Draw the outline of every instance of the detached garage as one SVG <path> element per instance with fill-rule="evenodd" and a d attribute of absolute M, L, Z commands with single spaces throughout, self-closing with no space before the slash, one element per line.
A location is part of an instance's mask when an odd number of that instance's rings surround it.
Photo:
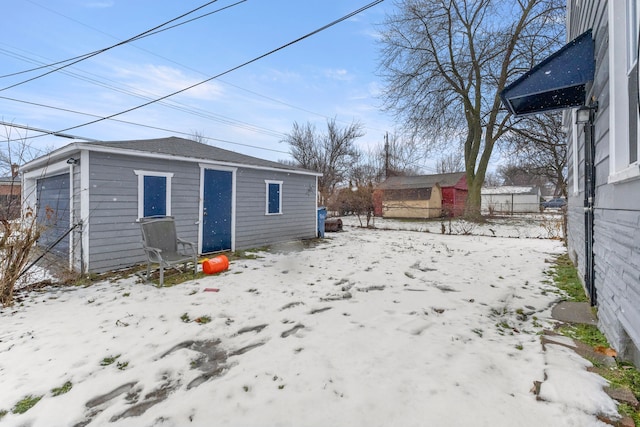
<path fill-rule="evenodd" d="M 38 221 L 46 228 L 40 244 L 45 247 L 61 239 L 55 246 L 55 253 L 68 258 L 70 269 L 80 272 L 101 272 L 139 264 L 146 260 L 142 249 L 139 219 L 146 216 L 169 215 L 175 218 L 178 235 L 183 239 L 197 243 L 199 254 L 239 250 L 281 242 L 316 237 L 317 223 L 317 173 L 233 152 L 182 138 L 171 137 L 150 140 L 101 142 L 75 142 L 23 166 L 23 198 L 37 213 Z"/>

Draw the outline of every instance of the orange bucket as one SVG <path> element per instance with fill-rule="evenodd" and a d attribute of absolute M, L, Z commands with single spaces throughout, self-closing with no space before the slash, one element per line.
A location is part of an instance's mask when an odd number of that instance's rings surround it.
<path fill-rule="evenodd" d="M 227 270 L 229 266 L 228 258 L 224 255 L 220 255 L 210 259 L 205 259 L 202 263 L 202 269 L 205 274 L 215 274 Z"/>

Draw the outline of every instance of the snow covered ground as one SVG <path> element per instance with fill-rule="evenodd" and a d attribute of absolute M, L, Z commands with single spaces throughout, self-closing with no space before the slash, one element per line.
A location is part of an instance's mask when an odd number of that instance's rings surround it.
<path fill-rule="evenodd" d="M 163 289 L 135 282 L 135 278 L 97 284 L 84 288 L 60 288 L 30 293 L 21 304 L 0 311 L 0 410 L 8 411 L 0 425 L 17 426 L 352 426 L 601 426 L 594 413 L 615 413 L 615 404 L 601 391 L 602 379 L 585 371 L 588 362 L 562 347 L 551 345 L 543 352 L 538 333 L 551 324 L 550 308 L 558 297 L 544 281 L 549 259 L 565 250 L 557 240 L 453 235 L 410 231 L 368 230 L 346 226 L 344 233 L 329 233 L 324 241 L 314 245 L 286 244 L 258 254 L 259 258 L 235 261 L 225 273 Z M 14 405 L 27 396 L 43 398 L 24 414 L 13 414 Z M 551 379 L 545 386 L 545 401 L 538 401 L 531 391 L 534 381 L 543 381 L 546 372 Z M 51 391 L 69 382 L 73 388 L 57 396 Z"/>
<path fill-rule="evenodd" d="M 372 224 L 374 228 L 383 229 L 418 231 L 441 234 L 472 235 L 497 237 L 559 239 L 563 237 L 562 218 L 559 212 L 547 212 L 538 214 L 517 214 L 510 216 L 487 218 L 485 223 L 480 224 L 459 219 L 450 219 L 406 220 L 379 218 L 374 218 Z M 344 224 L 351 226 L 361 226 L 360 222 L 356 216 L 341 217 Z M 362 226 L 366 225 L 366 218 L 362 218 Z"/>

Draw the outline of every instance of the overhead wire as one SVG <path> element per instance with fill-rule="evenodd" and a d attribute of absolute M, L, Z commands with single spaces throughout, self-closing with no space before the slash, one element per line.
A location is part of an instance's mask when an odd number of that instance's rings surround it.
<path fill-rule="evenodd" d="M 102 142 L 102 140 L 95 139 L 82 136 L 74 135 L 37 128 L 31 126 L 18 124 L 11 122 L 7 122 L 0 120 L 0 125 L 20 129 L 27 130 L 69 139 L 77 139 L 92 142 Z M 220 142 L 228 144 L 242 146 L 250 148 L 273 152 L 285 154 L 290 154 L 288 151 L 278 150 L 229 140 L 211 137 L 204 135 L 199 135 L 206 140 Z M 148 125 L 117 119 L 112 120 L 125 124 L 137 126 L 190 137 L 194 137 L 193 133 L 184 132 L 171 129 Z M 7 142 L 21 142 L 27 139 L 31 139 L 35 137 L 24 137 L 7 140 Z M 76 112 L 72 110 L 64 110 L 71 112 L 91 116 L 91 114 Z M 46 150 L 36 148 L 35 150 L 42 153 Z"/>
<path fill-rule="evenodd" d="M 145 107 L 182 93 L 225 75 L 251 64 L 315 35 L 344 21 L 374 6 L 383 2 L 385 0 L 374 0 L 374 1 L 350 13 L 296 39 L 245 62 L 213 76 L 163 96 L 144 103 L 113 114 L 96 119 L 92 121 L 70 127 L 57 131 L 59 133 L 75 129 L 93 124 L 119 116 Z"/>
<path fill-rule="evenodd" d="M 281 105 L 321 117 L 327 120 L 335 118 L 328 115 L 307 109 L 251 90 L 229 82 L 222 79 L 218 79 L 219 82 L 250 94 L 254 95 Z M 45 9 L 51 12 L 92 30 L 117 40 L 117 37 L 75 19 L 31 0 L 27 0 L 28 2 Z M 130 46 L 162 59 L 186 69 L 197 73 L 203 76 L 208 76 L 206 73 L 173 60 L 167 57 L 135 45 L 131 44 Z M 373 127 L 369 125 L 365 128 L 372 130 L 382 132 L 386 132 L 386 130 Z M 234 6 L 247 0 L 243 0 L 226 7 L 227 8 Z M 344 123 L 349 123 L 343 120 L 335 119 L 339 122 Z M 184 23 L 197 19 L 194 18 Z M 168 29 L 174 27 L 168 27 Z"/>
<path fill-rule="evenodd" d="M 160 104 L 172 109 L 227 125 L 262 134 L 272 136 L 279 138 L 283 138 L 285 134 L 265 127 L 253 124 L 199 108 L 192 107 L 188 105 L 175 100 L 170 100 L 166 101 L 161 101 Z M 63 70 L 60 72 L 72 77 L 130 96 L 145 100 L 150 100 L 159 95 L 136 88 L 132 88 L 125 84 L 121 84 L 117 85 L 113 80 L 100 77 L 92 73 L 88 73 L 84 71 L 75 72 L 67 70 Z M 25 56 L 11 52 L 13 57 L 27 61 L 33 62 L 34 60 Z M 19 102 L 16 98 L 0 97 L 12 101 Z M 5 51 L 4 49 L 0 48 L 0 52 Z M 104 81 L 110 82 L 114 84 L 105 83 Z M 81 74 L 86 74 L 90 77 L 88 77 Z"/>
<path fill-rule="evenodd" d="M 8 74 L 0 75 L 0 78 L 5 78 L 27 73 L 40 70 L 41 69 L 53 67 L 62 64 L 79 59 L 83 60 L 125 43 L 129 43 L 135 41 L 172 29 L 211 15 L 238 5 L 247 1 L 248 0 L 241 0 L 232 4 L 190 19 L 168 27 L 159 29 L 148 33 L 143 33 L 130 39 L 127 41 L 122 41 L 119 43 L 108 48 L 96 50 L 92 52 L 87 53 L 55 62 L 54 63 L 44 64 L 37 67 Z"/>
<path fill-rule="evenodd" d="M 90 54 L 85 55 L 78 59 L 44 73 L 0 89 L 1 92 L 35 80 L 58 71 L 102 53 L 103 53 L 114 48 L 131 42 L 138 39 L 142 36 L 158 29 L 197 11 L 209 5 L 218 1 L 219 0 L 210 0 L 210 1 L 177 17 L 172 19 L 130 38 L 105 48 L 101 49 Z"/>

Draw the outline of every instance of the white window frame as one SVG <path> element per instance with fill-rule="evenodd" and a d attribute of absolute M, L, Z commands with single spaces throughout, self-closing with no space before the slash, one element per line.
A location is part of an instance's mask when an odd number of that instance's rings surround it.
<path fill-rule="evenodd" d="M 608 1 L 609 39 L 609 89 L 610 93 L 609 114 L 609 174 L 608 183 L 622 182 L 640 177 L 640 161 L 629 163 L 629 99 L 628 74 L 637 61 L 637 52 L 632 51 L 637 42 L 638 32 L 638 22 L 640 22 L 638 0 Z M 640 154 L 640 116 L 635 116 L 638 121 L 638 137 L 636 142 Z M 635 11 L 635 16 L 628 20 L 630 11 Z M 624 22 L 626 25 L 613 25 L 618 22 Z M 621 68 L 619 64 L 626 64 Z"/>
<path fill-rule="evenodd" d="M 171 216 L 171 196 L 172 178 L 175 173 L 140 170 L 134 170 L 134 172 L 138 178 L 138 220 L 144 217 L 144 176 L 162 177 L 166 177 L 166 215 Z"/>
<path fill-rule="evenodd" d="M 282 209 L 283 195 L 283 181 L 271 180 L 265 180 L 265 190 L 266 188 L 265 195 L 265 215 L 271 216 L 272 215 L 282 215 L 283 213 Z M 278 212 L 274 213 L 269 213 L 269 188 L 270 184 L 275 184 L 279 185 L 279 201 Z"/>

